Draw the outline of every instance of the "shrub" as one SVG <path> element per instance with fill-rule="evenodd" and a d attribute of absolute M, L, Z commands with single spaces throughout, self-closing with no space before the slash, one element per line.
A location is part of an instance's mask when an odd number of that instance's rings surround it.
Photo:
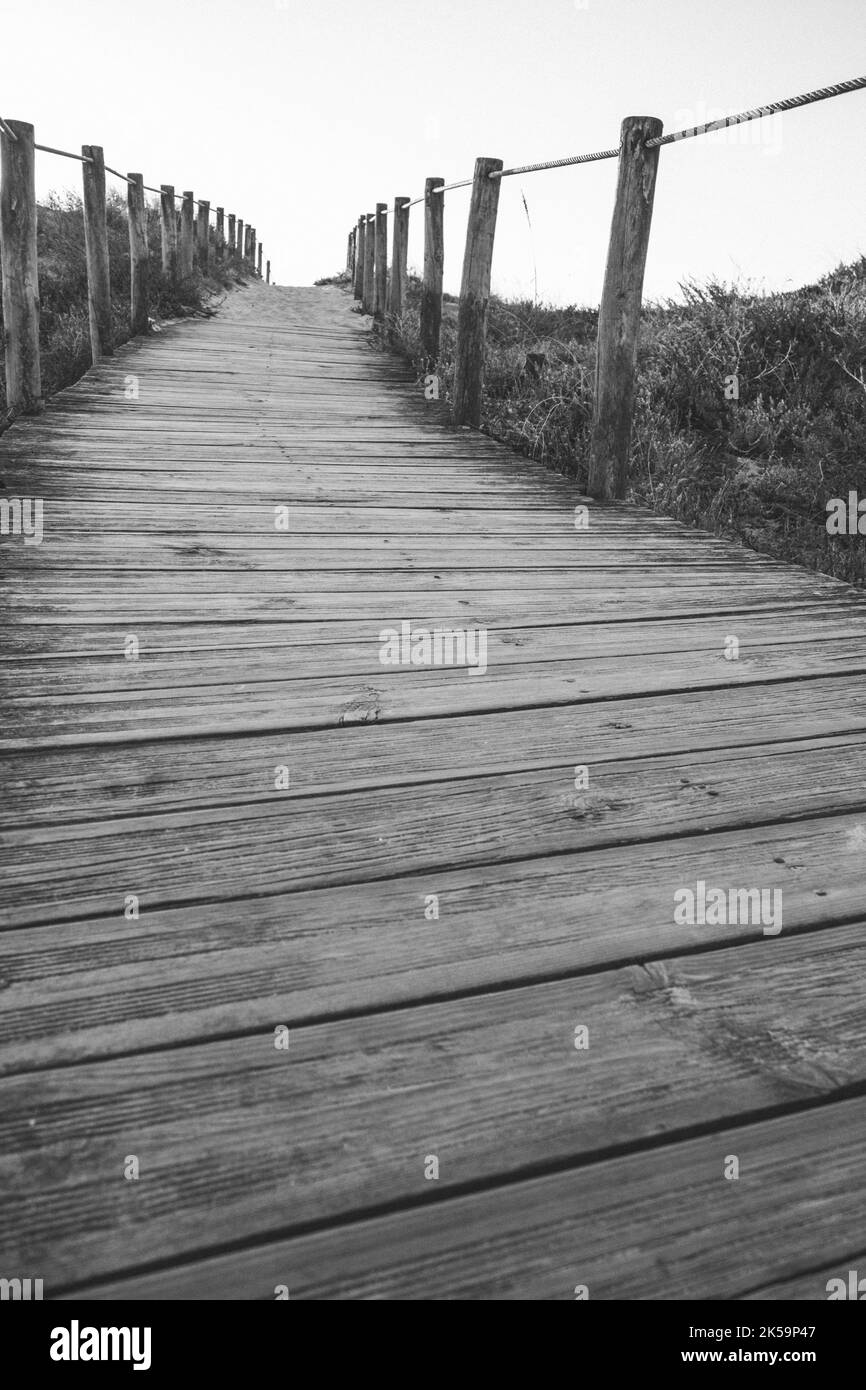
<path fill-rule="evenodd" d="M 51 195 L 38 209 L 37 230 L 40 312 L 40 350 L 43 392 L 46 397 L 78 379 L 91 365 L 85 248 L 81 198 L 70 193 L 63 196 Z M 202 311 L 209 296 L 251 273 L 236 254 L 215 267 L 206 279 L 196 270 L 191 280 L 175 285 L 162 273 L 160 250 L 161 239 L 158 203 L 150 202 L 147 209 L 148 244 L 151 250 L 149 281 L 149 315 L 158 321 Z M 112 190 L 107 196 L 106 214 L 114 340 L 119 344 L 129 339 L 130 276 L 128 226 L 125 194 Z M 0 430 L 5 422 L 5 363 L 0 360 Z"/>
<path fill-rule="evenodd" d="M 795 292 L 768 294 L 715 281 L 681 285 L 682 300 L 644 306 L 638 346 L 638 374 L 630 465 L 630 497 L 689 523 L 738 539 L 770 555 L 798 562 L 856 583 L 866 582 L 866 562 L 856 538 L 827 536 L 825 502 L 854 490 L 866 498 L 866 256 Z M 490 297 L 482 430 L 586 484 L 595 364 L 596 311 L 575 306 L 559 309 L 524 301 L 507 302 Z M 420 282 L 411 276 L 404 311 L 391 339 L 422 374 L 419 313 Z M 438 374 L 441 393 L 450 400 L 454 373 L 455 305 L 445 302 Z"/>

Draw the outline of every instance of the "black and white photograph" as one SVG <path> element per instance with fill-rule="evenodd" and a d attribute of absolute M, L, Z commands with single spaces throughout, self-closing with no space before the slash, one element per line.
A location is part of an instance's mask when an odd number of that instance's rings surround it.
<path fill-rule="evenodd" d="M 866 1300 L 866 79 L 866 28 L 861 0 L 368 0 L 4 0 L 0 17 L 0 818 L 0 1327 L 23 1327 L 34 1303 L 55 1304 L 26 1361 L 52 1375 L 97 1361 L 167 1377 L 172 1366 L 158 1332 L 189 1303 L 572 1301 L 571 1333 L 636 1355 L 646 1324 L 665 1342 L 643 1370 L 711 1362 L 822 1363 L 824 1304 Z M 210 1346 L 231 1355 L 234 1324 L 203 1308 Z M 302 1318 L 246 1309 L 271 1338 Z"/>

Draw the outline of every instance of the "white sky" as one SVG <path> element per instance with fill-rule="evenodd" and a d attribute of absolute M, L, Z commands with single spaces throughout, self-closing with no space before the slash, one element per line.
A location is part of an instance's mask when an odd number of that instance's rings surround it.
<path fill-rule="evenodd" d="M 389 0 L 74 0 L 3 3 L 4 68 L 0 115 L 33 122 L 38 142 L 78 151 L 83 142 L 103 144 L 109 165 L 142 172 L 147 183 L 172 182 L 254 222 L 278 282 L 305 285 L 343 265 L 347 232 L 359 214 L 396 195 L 419 196 L 429 174 L 452 180 L 470 176 L 478 154 L 520 164 L 615 146 L 625 114 L 657 115 L 668 131 L 859 75 L 866 70 L 866 23 L 860 0 Z M 685 277 L 737 277 L 772 290 L 805 283 L 866 250 L 865 91 L 662 149 L 644 294 L 671 295 Z M 541 300 L 598 304 L 616 173 L 614 161 L 506 179 L 502 184 L 492 284 L 500 293 L 533 295 L 534 265 Z M 469 189 L 445 195 L 446 290 L 458 291 Z M 45 154 L 37 156 L 38 192 L 79 186 L 77 165 Z M 410 216 L 409 266 L 421 265 L 423 230 L 420 206 Z M 530 207 L 531 236 L 520 192 Z"/>

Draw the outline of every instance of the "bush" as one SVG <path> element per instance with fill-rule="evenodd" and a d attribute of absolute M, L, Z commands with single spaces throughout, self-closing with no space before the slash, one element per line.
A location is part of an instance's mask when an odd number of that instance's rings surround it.
<path fill-rule="evenodd" d="M 81 198 L 69 193 L 63 197 L 52 195 L 38 208 L 37 235 L 40 311 L 40 347 L 43 393 L 46 397 L 81 377 L 91 364 L 84 231 Z M 190 281 L 174 285 L 161 271 L 160 245 L 161 239 L 158 203 L 152 202 L 147 209 L 148 244 L 151 250 L 149 281 L 149 314 L 156 321 L 202 312 L 209 296 L 251 273 L 238 256 L 229 257 L 206 278 L 196 270 Z M 112 308 L 115 341 L 118 345 L 129 338 L 130 272 L 126 196 L 114 190 L 108 194 L 106 211 Z M 5 363 L 0 360 L 0 430 L 6 422 Z"/>
<path fill-rule="evenodd" d="M 856 538 L 827 536 L 825 502 L 854 490 L 866 498 L 866 256 L 795 292 L 765 295 L 719 282 L 681 285 L 682 303 L 646 304 L 642 316 L 638 350 L 638 375 L 630 465 L 630 497 L 687 522 L 730 536 L 778 558 L 795 561 L 859 584 L 866 582 L 866 562 Z M 507 303 L 493 295 L 490 300 L 482 430 L 586 484 L 595 364 L 596 311 L 573 306 L 560 310 L 524 301 Z M 393 341 L 423 375 L 419 316 L 420 282 L 412 276 Z M 445 302 L 439 366 L 440 392 L 450 400 L 453 388 L 456 305 Z"/>

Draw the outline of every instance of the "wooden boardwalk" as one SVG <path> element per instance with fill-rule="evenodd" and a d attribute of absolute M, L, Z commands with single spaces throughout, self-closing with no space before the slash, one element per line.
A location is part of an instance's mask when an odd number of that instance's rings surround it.
<path fill-rule="evenodd" d="M 576 487 L 480 435 L 452 430 L 395 359 L 370 349 L 366 325 L 340 290 L 253 287 L 232 296 L 216 319 L 180 324 L 121 353 L 1 439 L 2 495 L 44 498 L 43 543 L 2 537 L 3 889 L 0 899 L 0 1276 L 43 1277 L 47 1296 L 271 1299 L 280 1285 L 294 1298 L 572 1299 L 583 1284 L 591 1299 L 824 1298 L 827 1278 L 866 1265 L 866 605 L 863 594 L 627 506 L 591 507 L 589 530 L 575 530 Z M 380 630 L 402 624 L 487 628 L 487 671 L 382 666 Z M 784 928 L 773 936 L 756 923 L 677 924 L 674 894 L 698 885 L 782 890 Z"/>

